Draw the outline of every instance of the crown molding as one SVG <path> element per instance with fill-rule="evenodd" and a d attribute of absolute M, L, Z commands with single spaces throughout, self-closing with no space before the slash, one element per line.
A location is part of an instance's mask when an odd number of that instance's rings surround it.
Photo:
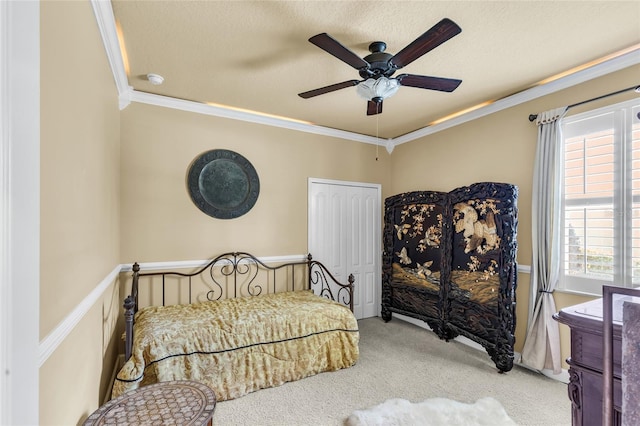
<path fill-rule="evenodd" d="M 396 145 L 393 139 L 387 139 L 385 146 L 388 153 L 391 154 L 393 151 Z"/>
<path fill-rule="evenodd" d="M 133 90 L 131 93 L 131 101 L 202 114 L 237 120 L 309 133 L 317 134 L 349 140 L 377 145 L 381 145 L 385 146 L 387 140 L 352 132 L 320 126 L 314 124 L 281 117 L 277 117 L 250 111 L 240 110 L 228 107 L 208 104 L 169 97 Z"/>
<path fill-rule="evenodd" d="M 382 139 L 363 134 L 321 126 L 284 117 L 277 117 L 258 112 L 238 109 L 221 105 L 213 105 L 136 91 L 129 85 L 120 49 L 113 12 L 110 0 L 90 0 L 93 8 L 114 77 L 118 91 L 120 110 L 124 109 L 132 102 L 136 102 L 176 109 L 191 112 L 299 131 L 377 145 L 384 146 L 390 155 L 395 146 L 421 138 L 538 98 L 640 63 L 640 45 L 633 46 L 630 52 L 550 82 L 533 87 L 491 103 L 487 105 L 437 124 L 429 125 L 412 132 L 394 138 Z"/>
<path fill-rule="evenodd" d="M 133 88 L 134 87 L 128 86 L 126 91 L 122 92 L 119 93 L 118 99 L 119 105 L 119 109 L 122 110 L 126 108 L 131 102 L 132 98 Z"/>
<path fill-rule="evenodd" d="M 485 116 L 556 92 L 590 80 L 640 63 L 640 44 L 635 49 L 627 53 L 559 79 L 534 87 L 501 99 L 486 106 L 435 125 L 425 127 L 405 135 L 393 138 L 395 145 L 405 143 Z"/>
<path fill-rule="evenodd" d="M 119 105 L 120 111 L 130 104 L 130 93 L 132 89 L 128 84 L 128 81 L 118 39 L 115 20 L 110 0 L 90 0 L 105 49 L 115 82 L 119 97 Z"/>

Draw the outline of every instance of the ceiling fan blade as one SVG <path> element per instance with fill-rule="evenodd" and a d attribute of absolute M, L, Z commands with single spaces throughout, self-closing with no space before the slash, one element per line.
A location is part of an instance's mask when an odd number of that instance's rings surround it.
<path fill-rule="evenodd" d="M 309 41 L 327 52 L 356 69 L 360 69 L 369 67 L 369 63 L 364 60 L 326 33 L 321 33 L 310 38 Z"/>
<path fill-rule="evenodd" d="M 301 97 L 305 99 L 324 94 L 345 88 L 350 87 L 357 85 L 361 81 L 357 80 L 350 80 L 320 88 L 297 94 Z"/>
<path fill-rule="evenodd" d="M 383 102 L 381 99 L 378 101 L 369 100 L 367 104 L 367 114 L 368 116 L 382 113 L 382 110 Z"/>
<path fill-rule="evenodd" d="M 447 18 L 445 18 L 438 23 L 396 54 L 390 60 L 391 64 L 396 68 L 402 68 L 461 32 L 461 28 L 455 23 Z"/>
<path fill-rule="evenodd" d="M 402 74 L 396 77 L 396 78 L 402 86 L 407 86 L 440 91 L 447 92 L 452 92 L 461 84 L 462 80 L 438 77 L 407 74 Z"/>

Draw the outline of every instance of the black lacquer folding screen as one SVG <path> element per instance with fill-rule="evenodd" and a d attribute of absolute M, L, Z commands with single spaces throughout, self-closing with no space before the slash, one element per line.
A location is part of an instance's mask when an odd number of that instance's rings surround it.
<path fill-rule="evenodd" d="M 382 318 L 388 322 L 394 312 L 424 320 L 440 338 L 448 340 L 460 335 L 470 338 L 485 348 L 500 371 L 508 371 L 512 368 L 515 325 L 517 198 L 517 187 L 509 184 L 485 182 L 456 189 L 448 193 L 433 191 L 418 191 L 396 195 L 385 199 L 385 214 L 382 293 Z"/>

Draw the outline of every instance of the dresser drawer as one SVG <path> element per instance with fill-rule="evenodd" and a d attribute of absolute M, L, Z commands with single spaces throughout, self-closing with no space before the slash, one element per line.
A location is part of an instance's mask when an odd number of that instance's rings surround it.
<path fill-rule="evenodd" d="M 568 392 L 572 405 L 572 426 L 602 426 L 604 380 L 603 382 L 603 353 L 604 347 L 602 298 L 593 301 L 565 308 L 553 316 L 555 320 L 570 327 L 571 335 L 571 356 L 567 361 L 570 366 L 570 381 L 568 387 Z M 613 320 L 613 399 L 613 425 L 618 426 L 622 424 L 621 408 L 622 404 L 622 387 L 621 374 L 622 344 L 621 304 L 614 303 Z"/>
<path fill-rule="evenodd" d="M 578 396 L 574 394 L 571 398 L 573 412 L 572 417 L 574 426 L 602 426 L 602 413 L 603 401 L 602 388 L 603 380 L 602 375 L 589 370 L 572 365 L 570 369 L 571 383 L 570 388 L 575 387 L 579 389 Z M 620 379 L 614 379 L 613 387 L 614 391 L 614 402 L 613 406 L 614 412 L 614 425 L 618 426 L 622 424 L 622 385 Z"/>
<path fill-rule="evenodd" d="M 571 360 L 572 364 L 588 368 L 599 373 L 603 372 L 603 339 L 602 335 L 594 332 L 577 329 L 571 329 Z M 620 336 L 614 336 L 613 351 L 613 367 L 614 377 L 621 378 L 621 340 Z"/>

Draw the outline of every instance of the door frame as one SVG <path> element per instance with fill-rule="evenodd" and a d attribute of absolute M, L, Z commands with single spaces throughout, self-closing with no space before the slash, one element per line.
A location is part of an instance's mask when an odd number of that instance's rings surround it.
<path fill-rule="evenodd" d="M 312 238 L 311 231 L 311 209 L 309 208 L 311 204 L 311 188 L 313 184 L 320 184 L 340 186 L 349 186 L 363 188 L 372 188 L 376 190 L 376 204 L 378 225 L 376 229 L 374 237 L 375 245 L 374 252 L 377 253 L 376 278 L 374 293 L 374 303 L 377 307 L 376 314 L 379 318 L 381 315 L 381 300 L 382 258 L 382 219 L 383 215 L 382 206 L 382 185 L 380 184 L 363 182 L 347 181 L 309 177 L 307 195 L 308 199 L 307 206 L 307 251 L 309 252 Z"/>
<path fill-rule="evenodd" d="M 0 382 L 0 424 L 30 425 L 39 423 L 39 355 L 40 204 L 40 2 L 8 2 L 0 1 L 0 157 L 2 164 L 0 175 L 0 232 L 2 236 L 0 246 L 0 363 L 2 378 Z"/>

